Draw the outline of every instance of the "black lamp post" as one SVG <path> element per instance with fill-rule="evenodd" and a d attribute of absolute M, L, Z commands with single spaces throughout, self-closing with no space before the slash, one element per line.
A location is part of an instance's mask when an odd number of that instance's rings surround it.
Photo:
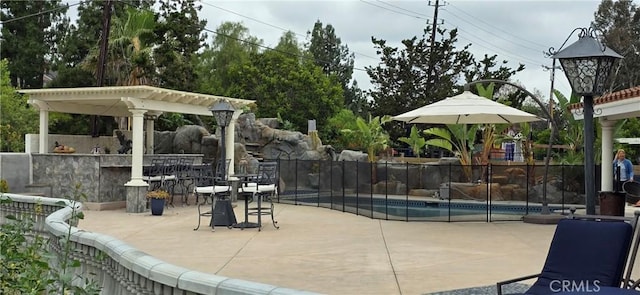
<path fill-rule="evenodd" d="M 595 214 L 595 178 L 594 143 L 593 108 L 593 98 L 605 92 L 605 84 L 613 67 L 614 61 L 623 57 L 596 39 L 596 31 L 592 28 L 577 28 L 570 35 L 558 51 L 553 54 L 552 58 L 559 60 L 572 88 L 573 92 L 583 97 L 584 131 L 584 153 L 585 159 L 584 168 L 586 203 L 587 214 Z M 579 40 L 562 50 L 562 48 L 575 31 L 579 31 Z"/>
<path fill-rule="evenodd" d="M 235 110 L 229 102 L 225 101 L 220 101 L 209 108 L 215 118 L 218 125 L 221 129 L 221 138 L 220 157 L 218 161 L 222 160 L 223 161 L 220 167 L 222 175 L 227 176 L 226 165 L 226 158 L 225 129 L 230 123 Z"/>

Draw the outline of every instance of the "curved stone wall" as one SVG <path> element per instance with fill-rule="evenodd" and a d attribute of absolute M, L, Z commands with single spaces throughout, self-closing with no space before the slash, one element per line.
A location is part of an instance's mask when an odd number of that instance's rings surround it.
<path fill-rule="evenodd" d="M 102 294 L 265 294 L 315 294 L 315 293 L 203 273 L 170 264 L 145 253 L 113 237 L 98 233 L 88 232 L 70 224 L 78 224 L 73 220 L 74 212 L 82 211 L 82 204 L 71 200 L 11 194 L 1 194 L 0 199 L 11 199 L 12 202 L 0 202 L 0 224 L 6 222 L 6 216 L 10 214 L 25 217 L 31 217 L 34 221 L 33 231 L 46 235 L 51 241 L 51 249 L 59 255 L 65 252 L 59 241 L 69 235 L 70 256 L 81 262 L 81 267 L 75 269 L 77 275 L 94 274 L 89 279 L 98 282 L 102 289 Z"/>

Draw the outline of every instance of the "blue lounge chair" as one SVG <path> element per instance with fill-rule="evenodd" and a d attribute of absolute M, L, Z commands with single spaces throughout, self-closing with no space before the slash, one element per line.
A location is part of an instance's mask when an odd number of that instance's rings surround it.
<path fill-rule="evenodd" d="M 636 213 L 634 218 L 607 216 L 575 216 L 571 218 L 561 220 L 558 224 L 543 268 L 541 273 L 518 278 L 497 283 L 497 292 L 501 295 L 503 285 L 530 279 L 537 278 L 536 282 L 524 294 L 536 295 L 541 294 L 551 294 L 565 292 L 587 292 L 602 288 L 619 288 L 629 285 L 630 269 L 623 284 L 623 274 L 626 269 L 629 253 L 633 253 L 628 265 L 632 265 L 637 250 L 638 242 L 634 241 L 632 250 L 632 241 L 637 228 L 639 213 Z"/>

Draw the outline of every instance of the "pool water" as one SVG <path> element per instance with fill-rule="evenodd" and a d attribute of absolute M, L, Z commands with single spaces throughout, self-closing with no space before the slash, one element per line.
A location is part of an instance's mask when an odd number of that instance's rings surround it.
<path fill-rule="evenodd" d="M 408 200 L 385 198 L 367 198 L 351 196 L 341 197 L 333 196 L 333 203 L 330 196 L 298 196 L 295 200 L 299 203 L 309 203 L 327 205 L 335 209 L 345 207 L 346 211 L 356 211 L 360 214 L 370 210 L 374 212 L 391 216 L 419 218 L 422 217 L 440 217 L 453 216 L 476 215 L 498 214 L 507 215 L 517 215 L 521 216 L 527 214 L 540 212 L 541 208 L 539 204 L 499 204 L 493 203 L 489 205 L 485 202 L 456 202 L 440 201 Z M 556 206 L 550 206 L 551 211 L 560 210 L 563 208 Z"/>
<path fill-rule="evenodd" d="M 486 208 L 478 208 L 474 209 L 470 208 L 457 208 L 453 206 L 421 207 L 417 207 L 374 205 L 372 210 L 379 213 L 385 213 L 392 216 L 421 217 L 442 217 L 451 216 L 474 215 L 480 214 L 485 215 L 488 213 L 493 214 L 525 215 L 524 207 L 522 211 L 518 210 L 511 211 L 507 210 L 499 210 L 495 208 L 488 212 Z"/>

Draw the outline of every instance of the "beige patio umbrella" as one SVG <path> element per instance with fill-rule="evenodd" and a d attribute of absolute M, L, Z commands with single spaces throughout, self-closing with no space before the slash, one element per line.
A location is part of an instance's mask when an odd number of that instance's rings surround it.
<path fill-rule="evenodd" d="M 544 119 L 537 116 L 480 96 L 465 90 L 463 93 L 445 99 L 413 110 L 393 117 L 391 119 L 411 123 L 428 123 L 451 124 L 479 124 L 483 123 L 490 124 L 516 123 L 525 122 L 539 121 Z"/>
<path fill-rule="evenodd" d="M 463 141 L 467 139 L 467 124 L 506 124 L 537 121 L 544 120 L 537 116 L 474 94 L 468 90 L 462 93 L 445 99 L 419 108 L 393 117 L 391 119 L 411 123 L 460 124 L 465 124 Z"/>

